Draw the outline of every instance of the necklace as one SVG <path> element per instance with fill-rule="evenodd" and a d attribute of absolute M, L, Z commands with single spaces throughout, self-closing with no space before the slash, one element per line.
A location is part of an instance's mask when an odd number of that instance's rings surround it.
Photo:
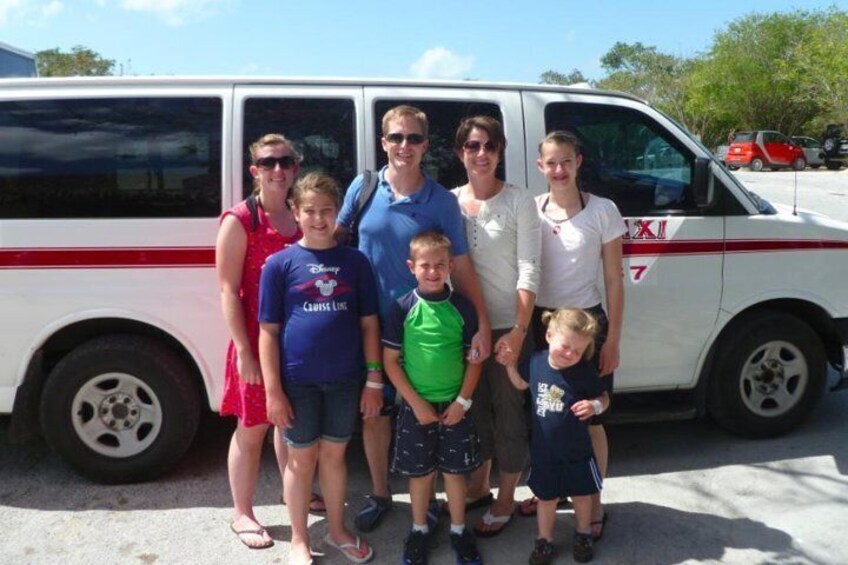
<path fill-rule="evenodd" d="M 552 229 L 554 235 L 558 235 L 561 231 L 561 224 L 562 224 L 570 220 L 573 216 L 560 219 L 554 219 L 546 212 L 550 199 L 550 195 L 547 195 L 541 207 L 541 211 L 550 222 L 554 223 L 553 230 Z M 580 205 L 580 210 L 577 212 L 585 210 L 585 203 L 581 191 L 578 190 L 578 194 Z"/>

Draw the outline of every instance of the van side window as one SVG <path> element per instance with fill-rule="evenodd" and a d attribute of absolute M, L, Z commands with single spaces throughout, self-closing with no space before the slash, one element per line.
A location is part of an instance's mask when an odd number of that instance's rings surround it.
<path fill-rule="evenodd" d="M 545 127 L 548 132 L 561 129 L 570 130 L 579 136 L 583 143 L 583 160 L 579 180 L 582 189 L 612 199 L 617 205 L 624 216 L 679 215 L 700 215 L 692 193 L 694 155 L 648 116 L 625 107 L 577 103 L 550 103 L 545 110 Z"/>
<path fill-rule="evenodd" d="M 139 218 L 216 217 L 221 209 L 221 157 L 222 101 L 217 98 L 102 98 L 96 99 L 24 100 L 0 103 L 0 218 Z"/>
<path fill-rule="evenodd" d="M 257 97 L 246 99 L 244 109 L 244 137 L 243 141 L 244 163 L 250 163 L 249 145 L 266 133 L 279 133 L 294 141 L 304 156 L 301 174 L 312 171 L 320 171 L 328 174 L 338 181 L 342 187 L 347 187 L 357 173 L 357 148 L 355 130 L 355 107 L 352 99 L 305 98 L 273 98 Z M 243 187 L 245 197 L 252 192 L 252 180 L 245 165 Z"/>
<path fill-rule="evenodd" d="M 463 118 L 478 115 L 484 115 L 496 118 L 503 123 L 502 113 L 498 105 L 476 101 L 442 101 L 387 99 L 375 101 L 374 115 L 376 136 L 375 143 L 377 169 L 387 165 L 387 157 L 381 146 L 382 128 L 382 117 L 390 108 L 403 104 L 412 105 L 424 111 L 428 118 L 430 147 L 423 160 L 423 165 L 429 175 L 445 187 L 451 189 L 467 183 L 467 179 L 465 169 L 454 151 L 454 142 L 457 128 Z M 496 172 L 497 178 L 506 179 L 504 163 L 501 161 Z"/>

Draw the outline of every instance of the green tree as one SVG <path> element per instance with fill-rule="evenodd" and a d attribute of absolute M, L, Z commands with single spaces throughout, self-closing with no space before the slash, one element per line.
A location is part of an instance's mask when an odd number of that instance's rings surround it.
<path fill-rule="evenodd" d="M 79 76 L 104 76 L 114 74 L 115 60 L 102 58 L 98 53 L 78 44 L 72 48 L 70 52 L 62 52 L 57 48 L 36 52 L 36 62 L 39 76 L 46 77 Z"/>
<path fill-rule="evenodd" d="M 809 130 L 825 116 L 845 111 L 848 105 L 848 28 L 846 14 L 833 8 L 826 11 L 796 11 L 792 13 L 755 14 L 744 17 L 730 24 L 727 30 L 716 34 L 710 51 L 693 70 L 688 85 L 688 111 L 711 116 L 711 128 L 706 134 L 711 141 L 721 138 L 721 129 L 775 129 L 791 135 Z"/>
<path fill-rule="evenodd" d="M 563 74 L 553 70 L 549 70 L 543 73 L 540 77 L 540 84 L 563 85 L 571 85 L 579 83 L 589 83 L 590 81 L 585 77 L 581 71 L 575 68 L 568 74 Z"/>

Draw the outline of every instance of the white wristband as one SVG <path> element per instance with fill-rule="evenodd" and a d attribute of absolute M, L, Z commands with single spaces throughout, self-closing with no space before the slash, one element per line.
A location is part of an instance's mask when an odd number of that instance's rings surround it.
<path fill-rule="evenodd" d="M 603 404 L 600 400 L 594 399 L 596 400 L 591 400 L 590 402 L 593 408 L 595 415 L 600 415 L 604 410 Z"/>
<path fill-rule="evenodd" d="M 365 385 L 368 388 L 379 390 L 382 390 L 384 387 L 384 383 L 371 381 L 366 380 Z"/>
<path fill-rule="evenodd" d="M 456 402 L 460 404 L 463 409 L 464 412 L 466 412 L 471 408 L 473 401 L 470 399 L 466 399 L 461 396 L 457 396 L 455 400 Z"/>

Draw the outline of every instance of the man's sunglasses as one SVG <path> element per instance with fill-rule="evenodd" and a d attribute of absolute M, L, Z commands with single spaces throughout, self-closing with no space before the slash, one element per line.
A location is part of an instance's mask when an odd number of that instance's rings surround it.
<path fill-rule="evenodd" d="M 487 153 L 494 153 L 497 149 L 496 145 L 491 141 L 486 141 L 484 144 L 477 140 L 468 140 L 463 143 L 463 149 L 469 152 L 474 153 L 478 153 L 482 147 Z"/>
<path fill-rule="evenodd" d="M 262 169 L 274 170 L 278 164 L 282 170 L 287 170 L 292 169 L 296 164 L 295 158 L 287 155 L 288 156 L 276 157 L 263 157 L 255 160 L 255 164 Z"/>
<path fill-rule="evenodd" d="M 404 140 L 411 145 L 421 145 L 426 139 L 424 135 L 416 133 L 405 135 L 401 133 L 391 133 L 384 136 L 385 139 L 390 143 L 396 145 L 402 144 Z"/>

